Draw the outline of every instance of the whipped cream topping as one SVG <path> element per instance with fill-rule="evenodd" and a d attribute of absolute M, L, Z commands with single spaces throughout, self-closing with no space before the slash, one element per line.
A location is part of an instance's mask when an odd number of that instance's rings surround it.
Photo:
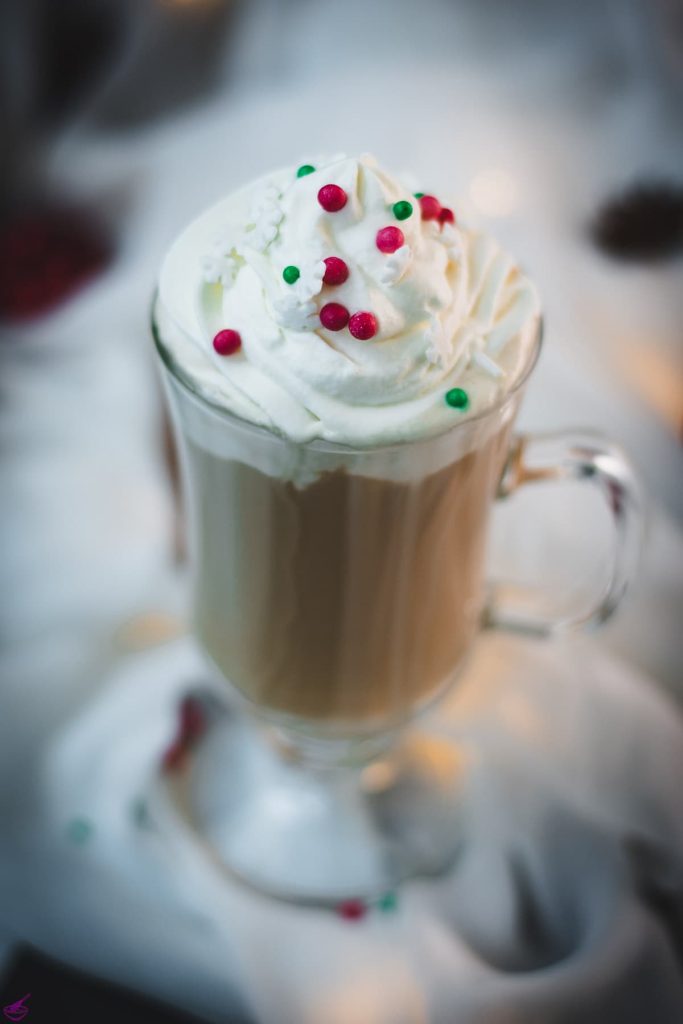
<path fill-rule="evenodd" d="M 337 158 L 299 177 L 295 168 L 283 170 L 223 200 L 187 228 L 172 247 L 162 267 L 157 315 L 163 342 L 201 394 L 247 420 L 266 427 L 297 443 L 321 438 L 358 447 L 412 440 L 438 433 L 494 404 L 522 375 L 534 349 L 541 307 L 535 287 L 493 239 L 455 224 L 422 217 L 420 201 L 369 158 Z M 372 313 L 377 332 L 367 341 L 354 337 L 349 327 L 330 331 L 321 324 L 320 311 L 327 303 L 339 303 L 350 313 Z M 213 350 L 212 339 L 223 328 L 240 332 L 242 349 L 226 358 Z M 328 212 L 318 199 L 319 189 L 333 183 L 347 195 L 343 208 Z M 333 256 L 345 261 L 349 276 L 340 284 L 324 284 L 325 259 Z M 398 227 L 403 237 L 393 252 L 382 251 L 376 242 L 379 230 Z M 467 393 L 466 408 L 453 408 L 444 396 L 456 386 Z M 409 202 L 413 212 L 398 220 L 393 204 Z M 291 284 L 282 276 L 286 266 L 300 271 Z"/>

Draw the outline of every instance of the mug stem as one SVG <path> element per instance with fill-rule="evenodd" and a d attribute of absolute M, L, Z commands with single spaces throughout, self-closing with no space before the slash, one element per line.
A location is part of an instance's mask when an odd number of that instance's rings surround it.
<path fill-rule="evenodd" d="M 273 747 L 272 736 L 247 717 L 233 715 L 217 709 L 201 745 L 196 748 L 180 783 L 163 778 L 161 791 L 174 810 L 201 839 L 227 874 L 272 897 L 309 906 L 337 906 L 347 900 L 379 901 L 406 878 L 438 876 L 455 863 L 466 835 L 464 786 L 469 767 L 469 752 L 438 734 L 413 731 L 383 755 L 367 764 L 333 771 L 316 770 Z"/>

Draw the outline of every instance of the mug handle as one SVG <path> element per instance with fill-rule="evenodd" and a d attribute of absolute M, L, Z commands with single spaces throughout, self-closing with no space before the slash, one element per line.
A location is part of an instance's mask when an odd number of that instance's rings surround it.
<path fill-rule="evenodd" d="M 580 431 L 544 434 L 522 434 L 515 437 L 499 484 L 497 498 L 507 499 L 523 486 L 534 483 L 568 480 L 579 480 L 596 486 L 604 497 L 611 515 L 614 536 L 610 571 L 601 591 L 584 607 L 569 615 L 539 618 L 515 609 L 513 601 L 504 601 L 497 595 L 494 583 L 484 618 L 484 626 L 540 637 L 552 636 L 563 632 L 589 629 L 599 626 L 613 614 L 635 572 L 641 548 L 644 522 L 640 488 L 628 460 L 615 445 L 596 435 Z"/>

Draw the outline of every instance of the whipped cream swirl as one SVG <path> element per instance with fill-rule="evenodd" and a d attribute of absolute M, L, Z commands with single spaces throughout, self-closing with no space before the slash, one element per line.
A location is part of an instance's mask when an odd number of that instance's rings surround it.
<path fill-rule="evenodd" d="M 494 240 L 447 222 L 422 218 L 419 200 L 377 166 L 372 157 L 335 159 L 298 178 L 295 168 L 282 171 L 226 199 L 189 226 L 171 249 L 162 268 L 159 296 L 160 324 L 165 344 L 201 393 L 242 417 L 299 442 L 320 438 L 361 447 L 407 440 L 437 433 L 493 404 L 523 374 L 535 342 L 541 306 L 535 288 Z M 367 340 L 356 339 L 348 328 L 328 330 L 321 324 L 320 311 L 328 303 L 339 303 L 350 313 L 372 313 L 377 332 Z M 227 358 L 211 346 L 215 333 L 228 327 L 241 333 L 242 349 Z M 322 185 L 338 185 L 346 195 L 346 205 L 332 213 L 323 208 L 317 196 Z M 342 259 L 349 275 L 341 284 L 324 284 L 326 258 Z M 398 228 L 404 237 L 392 253 L 378 249 L 377 232 L 386 227 Z M 468 392 L 467 408 L 453 409 L 444 397 L 455 386 Z M 393 204 L 409 202 L 413 212 L 398 220 Z M 282 276 L 285 267 L 296 267 L 300 274 L 291 284 Z"/>

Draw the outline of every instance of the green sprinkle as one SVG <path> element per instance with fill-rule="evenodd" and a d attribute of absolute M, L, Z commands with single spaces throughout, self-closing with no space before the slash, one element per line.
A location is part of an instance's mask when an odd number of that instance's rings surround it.
<path fill-rule="evenodd" d="M 69 840 L 76 845 L 83 845 L 91 838 L 93 831 L 93 826 L 89 821 L 83 818 L 76 818 L 68 823 L 66 833 Z"/>
<path fill-rule="evenodd" d="M 397 908 L 398 902 L 397 895 L 394 891 L 389 891 L 380 898 L 377 905 L 381 912 L 389 913 L 394 912 Z"/>
<path fill-rule="evenodd" d="M 424 195 L 424 193 L 422 192 L 417 192 L 413 194 L 415 198 L 418 199 L 422 198 Z"/>
<path fill-rule="evenodd" d="M 394 203 L 392 209 L 395 217 L 400 221 L 407 219 L 413 212 L 413 207 L 411 203 L 405 200 Z"/>
<path fill-rule="evenodd" d="M 315 166 L 308 164 L 304 164 L 299 167 L 296 173 L 297 178 L 303 177 L 315 172 Z"/>
<path fill-rule="evenodd" d="M 290 265 L 285 267 L 282 273 L 282 277 L 286 283 L 292 285 L 300 278 L 300 272 L 299 268 L 293 265 Z"/>
<path fill-rule="evenodd" d="M 150 826 L 151 822 L 151 818 L 149 812 L 146 801 L 140 797 L 134 800 L 131 806 L 131 812 L 133 820 L 138 827 L 144 828 Z"/>
<path fill-rule="evenodd" d="M 460 388 L 453 388 L 448 391 L 445 396 L 446 403 L 451 407 L 456 409 L 465 410 L 469 404 L 469 398 L 467 392 Z"/>

